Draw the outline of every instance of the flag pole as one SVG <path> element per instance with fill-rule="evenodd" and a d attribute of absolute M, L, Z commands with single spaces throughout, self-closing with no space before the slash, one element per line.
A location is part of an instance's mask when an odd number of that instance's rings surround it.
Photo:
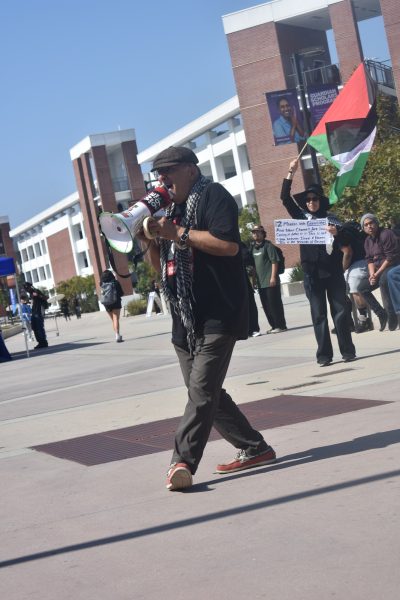
<path fill-rule="evenodd" d="M 303 153 L 308 144 L 308 142 L 306 142 L 298 155 L 296 159 L 296 160 L 300 160 L 299 159 Z"/>

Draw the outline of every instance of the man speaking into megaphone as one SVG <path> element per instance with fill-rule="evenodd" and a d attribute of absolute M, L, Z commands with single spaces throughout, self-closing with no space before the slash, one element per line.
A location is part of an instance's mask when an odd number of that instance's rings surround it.
<path fill-rule="evenodd" d="M 175 438 L 175 446 L 166 481 L 167 490 L 175 490 L 190 487 L 213 425 L 225 439 L 239 450 L 234 460 L 217 466 L 217 473 L 228 473 L 267 464 L 276 460 L 275 452 L 265 441 L 260 433 L 253 428 L 222 386 L 236 341 L 248 337 L 248 296 L 240 246 L 238 223 L 238 208 L 232 196 L 219 183 L 210 183 L 200 172 L 196 155 L 187 147 L 169 147 L 155 158 L 152 171 L 157 172 L 160 181 L 172 192 L 174 200 L 162 218 L 149 224 L 150 235 L 157 237 L 150 242 L 149 254 L 152 264 L 160 273 L 164 293 L 171 306 L 172 322 L 172 338 L 188 393 L 188 402 Z"/>

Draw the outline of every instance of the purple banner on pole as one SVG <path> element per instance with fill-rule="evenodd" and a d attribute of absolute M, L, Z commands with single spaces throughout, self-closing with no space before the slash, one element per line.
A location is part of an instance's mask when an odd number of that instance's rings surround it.
<path fill-rule="evenodd" d="M 320 85 L 308 86 L 307 89 L 308 99 L 310 110 L 312 124 L 313 130 L 338 95 L 338 90 L 336 85 L 332 84 L 318 84 Z"/>
<path fill-rule="evenodd" d="M 270 115 L 275 145 L 280 145 L 301 142 L 306 139 L 304 130 L 303 119 L 297 96 L 297 92 L 294 88 L 293 90 L 284 90 L 266 93 L 266 97 Z"/>

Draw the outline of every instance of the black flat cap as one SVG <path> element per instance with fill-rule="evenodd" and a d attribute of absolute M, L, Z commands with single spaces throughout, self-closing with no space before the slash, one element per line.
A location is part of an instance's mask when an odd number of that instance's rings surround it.
<path fill-rule="evenodd" d="M 175 146 L 171 146 L 164 150 L 157 155 L 153 163 L 153 167 L 150 171 L 154 171 L 180 164 L 185 163 L 191 163 L 196 164 L 199 162 L 197 157 L 195 153 L 187 147 L 181 146 L 173 147 Z"/>

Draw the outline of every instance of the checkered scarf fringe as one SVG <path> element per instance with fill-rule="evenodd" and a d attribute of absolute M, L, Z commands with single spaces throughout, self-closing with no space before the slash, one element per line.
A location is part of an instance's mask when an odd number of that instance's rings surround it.
<path fill-rule="evenodd" d="M 193 354 L 195 347 L 194 321 L 193 306 L 194 301 L 192 287 L 193 282 L 192 263 L 191 259 L 192 255 L 192 248 L 180 249 L 175 244 L 176 276 L 176 298 L 168 284 L 167 265 L 169 252 L 172 244 L 172 241 L 160 239 L 161 281 L 163 292 L 167 301 L 171 303 L 178 314 L 187 333 L 187 341 L 190 353 Z M 196 226 L 196 213 L 199 200 L 204 189 L 210 182 L 202 175 L 196 182 L 191 190 L 186 203 L 186 211 L 181 223 L 184 228 L 188 227 L 192 228 Z M 175 211 L 175 204 L 173 203 L 166 211 L 167 218 L 173 218 Z"/>

